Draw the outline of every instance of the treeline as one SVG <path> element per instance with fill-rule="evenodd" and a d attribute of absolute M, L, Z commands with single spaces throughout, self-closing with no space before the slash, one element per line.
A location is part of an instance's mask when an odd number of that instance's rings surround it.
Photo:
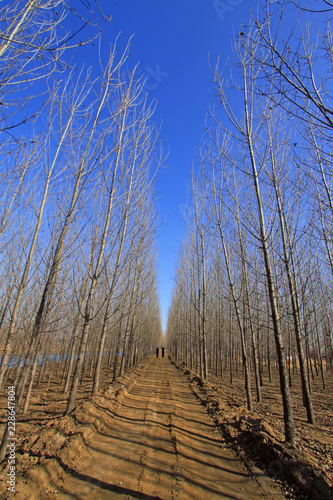
<path fill-rule="evenodd" d="M 68 395 L 67 414 L 73 410 L 80 380 L 86 372 L 93 378 L 93 394 L 98 391 L 102 366 L 112 367 L 114 379 L 153 349 L 161 334 L 155 247 L 156 217 L 154 187 L 160 161 L 157 131 L 152 122 L 154 107 L 145 97 L 142 80 L 136 76 L 136 70 L 127 70 L 128 47 L 120 54 L 115 45 L 110 49 L 108 61 L 103 65 L 101 55 L 98 69 L 71 68 L 71 63 L 83 42 L 75 38 L 89 23 L 91 16 L 95 25 L 98 16 L 92 10 L 86 20 L 86 4 L 82 2 L 82 12 L 73 11 L 64 1 L 35 0 L 27 2 L 8 2 L 1 10 L 0 62 L 1 124 L 0 253 L 0 341 L 1 351 L 0 384 L 2 391 L 8 379 L 15 386 L 17 407 L 23 403 L 23 415 L 28 409 L 30 396 L 36 375 L 52 377 L 56 356 L 63 370 L 61 390 Z M 61 25 L 70 26 L 71 21 L 76 28 L 66 33 L 61 33 Z M 0 453 L 3 460 L 7 445 L 5 432 Z"/>
<path fill-rule="evenodd" d="M 284 417 L 286 442 L 295 445 L 295 434 L 290 392 L 293 369 L 299 369 L 302 384 L 303 400 L 309 424 L 316 421 L 311 395 L 311 380 L 315 371 L 321 377 L 324 390 L 326 372 L 333 369 L 332 300 L 333 248 L 332 149 L 333 116 L 332 89 L 332 38 L 329 21 L 332 10 L 330 2 L 322 2 L 312 14 L 315 26 L 310 24 L 308 14 L 293 2 L 277 2 L 263 1 L 247 25 L 242 25 L 235 36 L 233 61 L 226 65 L 219 60 L 214 70 L 214 101 L 207 116 L 204 136 L 192 178 L 192 205 L 186 213 L 187 232 L 181 248 L 167 327 L 168 347 L 178 361 L 184 362 L 206 379 L 210 371 L 221 377 L 228 370 L 232 381 L 234 361 L 242 356 L 248 407 L 251 411 L 253 397 L 260 401 L 263 369 L 267 370 L 271 378 L 271 364 L 276 361 L 278 365 Z"/>

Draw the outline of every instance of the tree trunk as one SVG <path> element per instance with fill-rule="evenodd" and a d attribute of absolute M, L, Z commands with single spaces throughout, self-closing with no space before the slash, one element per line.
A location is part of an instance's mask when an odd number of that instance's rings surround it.
<path fill-rule="evenodd" d="M 36 369 L 38 365 L 39 357 L 39 353 L 37 350 L 35 357 L 31 371 L 29 384 L 27 390 L 25 401 L 22 413 L 22 415 L 26 415 L 27 413 L 30 401 L 31 393 L 33 386 Z"/>

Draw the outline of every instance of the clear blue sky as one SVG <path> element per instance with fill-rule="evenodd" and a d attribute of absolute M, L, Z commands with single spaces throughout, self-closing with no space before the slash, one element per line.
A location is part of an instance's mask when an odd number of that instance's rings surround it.
<path fill-rule="evenodd" d="M 102 37 L 102 55 L 120 32 L 119 48 L 124 47 L 128 39 L 133 35 L 128 62 L 132 68 L 139 61 L 139 68 L 148 78 L 146 87 L 150 97 L 158 100 L 156 119 L 162 122 L 161 137 L 165 150 L 169 152 L 166 163 L 167 167 L 161 173 L 158 188 L 158 201 L 161 220 L 165 220 L 157 240 L 159 264 L 160 294 L 163 326 L 165 329 L 178 251 L 184 231 L 182 212 L 186 203 L 192 165 L 195 160 L 195 152 L 199 145 L 207 107 L 211 99 L 210 93 L 212 77 L 209 67 L 209 58 L 213 67 L 220 54 L 222 65 L 232 53 L 233 26 L 237 27 L 248 19 L 250 1 L 245 0 L 100 0 L 99 4 L 106 14 L 112 14 L 112 23 L 103 26 Z M 96 48 L 85 48 L 85 57 L 87 65 L 97 63 Z"/>

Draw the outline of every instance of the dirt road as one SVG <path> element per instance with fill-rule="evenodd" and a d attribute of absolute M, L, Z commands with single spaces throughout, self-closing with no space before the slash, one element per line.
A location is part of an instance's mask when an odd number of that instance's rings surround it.
<path fill-rule="evenodd" d="M 18 498 L 36 498 L 121 499 L 173 499 L 186 500 L 203 499 L 211 500 L 224 498 L 249 500 L 285 497 L 266 477 L 253 478 L 241 461 L 226 446 L 207 413 L 192 393 L 187 380 L 167 358 L 161 359 L 152 358 L 139 375 L 133 379 L 128 389 L 122 389 L 116 398 L 112 388 L 104 397 L 98 398 L 86 408 L 83 420 L 78 423 L 77 432 L 73 434 L 72 446 L 66 445 L 66 449 L 56 457 L 49 456 L 43 464 L 29 470 L 28 479 L 17 482 Z"/>

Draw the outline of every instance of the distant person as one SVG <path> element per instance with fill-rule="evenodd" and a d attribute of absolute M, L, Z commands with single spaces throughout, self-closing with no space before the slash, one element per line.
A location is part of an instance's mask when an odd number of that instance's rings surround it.
<path fill-rule="evenodd" d="M 165 348 L 163 346 L 162 348 L 162 358 L 164 358 L 164 352 Z"/>
<path fill-rule="evenodd" d="M 158 359 L 159 355 L 159 347 L 157 347 L 156 350 L 156 356 Z"/>

